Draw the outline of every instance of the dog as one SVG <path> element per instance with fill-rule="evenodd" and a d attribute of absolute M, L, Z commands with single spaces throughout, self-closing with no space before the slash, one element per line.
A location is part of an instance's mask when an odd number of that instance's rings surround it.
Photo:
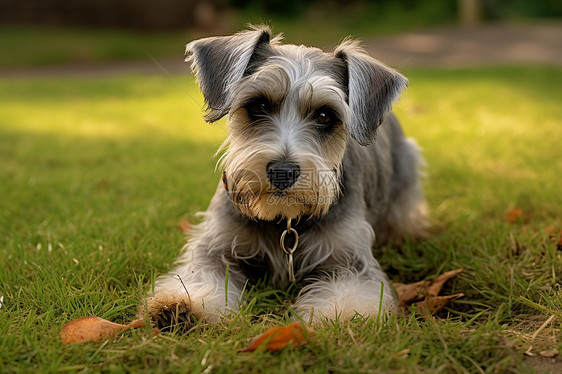
<path fill-rule="evenodd" d="M 224 314 L 238 310 L 245 285 L 266 277 L 275 288 L 287 288 L 292 282 L 302 286 L 293 305 L 300 318 L 314 324 L 327 320 L 349 320 L 358 315 L 366 317 L 398 312 L 397 298 L 391 284 L 372 253 L 373 247 L 386 241 L 425 236 L 428 228 L 427 209 L 420 181 L 423 160 L 416 142 L 405 137 L 396 117 L 390 111 L 408 82 L 404 76 L 369 56 L 357 41 L 346 39 L 330 54 L 311 47 L 283 44 L 281 36 L 274 36 L 268 26 L 256 26 L 230 36 L 202 38 L 186 45 L 186 56 L 197 79 L 206 103 L 205 121 L 212 123 L 227 115 L 228 137 L 219 150 L 219 165 L 224 172 L 207 211 L 200 213 L 203 221 L 194 227 L 177 268 L 165 276 L 158 278 L 140 313 L 161 328 L 194 319 L 217 322 Z"/>

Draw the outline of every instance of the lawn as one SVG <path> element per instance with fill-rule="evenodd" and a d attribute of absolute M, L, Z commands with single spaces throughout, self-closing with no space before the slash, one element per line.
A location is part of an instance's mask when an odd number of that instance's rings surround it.
<path fill-rule="evenodd" d="M 0 55 L 0 67 L 13 67 L 51 65 L 63 63 L 68 64 L 94 64 L 107 61 L 146 59 L 148 54 L 160 57 L 176 57 L 182 55 L 184 45 L 192 36 L 185 31 L 148 32 L 121 30 L 90 29 L 86 28 L 27 27 L 2 25 L 0 29 L 0 44 L 5 52 Z"/>
<path fill-rule="evenodd" d="M 0 349 L 0 372 L 58 371 L 277 372 L 534 372 L 530 365 L 562 365 L 541 357 L 540 352 L 555 349 L 562 353 L 562 250 L 557 248 L 562 222 L 561 174 L 562 170 L 562 91 L 562 68 L 511 68 L 436 71 L 412 70 L 403 72 L 410 78 L 410 89 L 395 109 L 408 135 L 419 141 L 428 164 L 425 187 L 435 231 L 425 242 L 379 248 L 375 253 L 394 281 L 413 282 L 457 268 L 467 269 L 443 289 L 445 293 L 463 292 L 466 297 L 452 302 L 434 321 L 407 317 L 391 317 L 382 322 L 360 318 L 348 323 L 334 322 L 316 330 L 315 344 L 274 354 L 260 350 L 253 353 L 236 353 L 254 336 L 271 327 L 289 322 L 291 291 L 271 292 L 263 285 L 249 290 L 242 312 L 214 325 L 198 323 L 188 335 L 175 330 L 152 338 L 150 328 L 130 331 L 104 342 L 62 346 L 58 335 L 63 324 L 75 318 L 93 314 L 122 324 L 133 320 L 139 301 L 157 275 L 170 269 L 184 241 L 178 222 L 206 208 L 219 178 L 212 154 L 225 137 L 225 122 L 210 126 L 202 121 L 201 97 L 191 77 L 137 76 L 98 79 L 58 78 L 0 81 Z M 552 315 L 557 318 L 531 341 L 530 336 Z M 520 208 L 523 214 L 516 222 L 508 222 L 506 214 Z M 533 362 L 522 354 L 532 345 Z"/>

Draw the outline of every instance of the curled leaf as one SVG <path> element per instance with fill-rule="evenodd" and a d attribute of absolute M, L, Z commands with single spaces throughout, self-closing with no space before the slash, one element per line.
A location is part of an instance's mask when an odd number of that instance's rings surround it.
<path fill-rule="evenodd" d="M 296 321 L 287 326 L 282 326 L 270 328 L 264 333 L 255 338 L 253 342 L 247 347 L 238 352 L 243 352 L 254 351 L 264 344 L 266 349 L 271 352 L 279 351 L 289 345 L 297 347 L 305 344 L 313 338 L 313 331 L 311 328 L 304 326 L 300 322 Z"/>
<path fill-rule="evenodd" d="M 398 295 L 400 305 L 407 311 L 410 304 L 415 305 L 420 313 L 425 314 L 425 313 L 434 314 L 443 308 L 449 301 L 465 296 L 461 293 L 444 296 L 438 296 L 445 283 L 463 271 L 463 269 L 456 269 L 440 275 L 433 279 L 420 281 L 412 284 L 408 284 L 394 283 L 393 285 Z"/>
<path fill-rule="evenodd" d="M 127 325 L 117 324 L 101 318 L 93 316 L 89 316 L 76 319 L 69 322 L 64 325 L 60 332 L 61 339 L 64 344 L 71 344 L 89 341 L 97 341 L 111 338 L 115 336 L 119 333 L 131 328 L 137 328 L 146 326 L 144 320 L 136 320 Z"/>

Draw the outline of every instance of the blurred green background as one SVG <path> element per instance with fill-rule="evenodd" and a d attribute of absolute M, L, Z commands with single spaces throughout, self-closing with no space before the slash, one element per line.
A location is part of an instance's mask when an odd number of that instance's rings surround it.
<path fill-rule="evenodd" d="M 54 0 L 34 0 L 30 1 L 4 0 L 0 6 L 0 67 L 49 65 L 62 63 L 87 64 L 116 60 L 147 59 L 147 53 L 158 58 L 181 56 L 186 42 L 196 37 L 229 33 L 241 29 L 248 23 L 269 23 L 276 32 L 283 32 L 288 42 L 332 46 L 347 34 L 366 39 L 406 31 L 445 26 L 476 26 L 491 22 L 542 22 L 562 17 L 562 2 L 555 0 L 532 1 L 528 0 L 331 0 L 314 1 L 282 0 L 263 1 L 253 0 L 160 0 L 125 0 L 117 1 L 95 0 L 68 1 Z"/>

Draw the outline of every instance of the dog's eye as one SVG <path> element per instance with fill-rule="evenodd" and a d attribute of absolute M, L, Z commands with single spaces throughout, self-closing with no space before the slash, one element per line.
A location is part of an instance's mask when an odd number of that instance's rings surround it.
<path fill-rule="evenodd" d="M 261 100 L 255 100 L 248 103 L 245 107 L 248 113 L 251 117 L 255 118 L 268 114 L 270 111 L 270 106 L 268 102 L 260 99 Z"/>
<path fill-rule="evenodd" d="M 313 117 L 316 122 L 316 128 L 321 131 L 330 131 L 339 120 L 335 114 L 330 108 L 322 107 L 316 111 Z"/>
<path fill-rule="evenodd" d="M 330 116 L 327 112 L 323 111 L 318 114 L 317 121 L 320 124 L 326 125 L 331 123 L 332 121 L 331 117 Z"/>

